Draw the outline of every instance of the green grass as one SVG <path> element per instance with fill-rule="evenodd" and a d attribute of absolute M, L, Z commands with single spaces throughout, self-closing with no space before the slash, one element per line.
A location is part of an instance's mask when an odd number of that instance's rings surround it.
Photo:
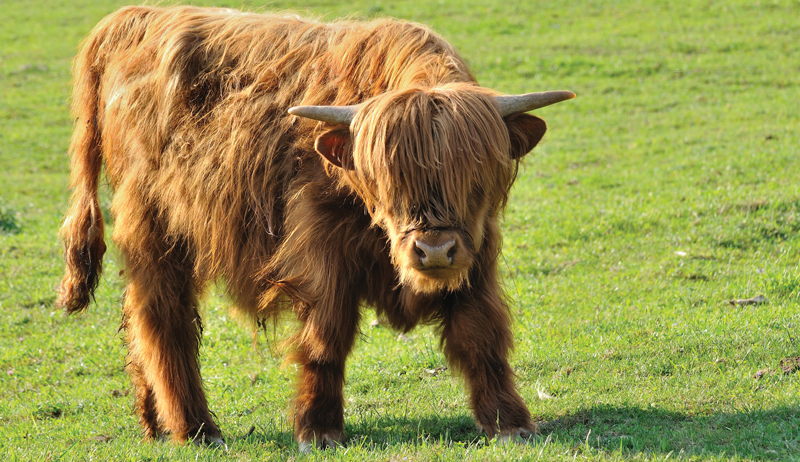
<path fill-rule="evenodd" d="M 575 90 L 579 98 L 540 111 L 551 130 L 522 168 L 506 215 L 503 271 L 516 318 L 514 365 L 521 391 L 543 432 L 526 444 L 505 447 L 486 440 L 473 426 L 460 379 L 450 375 L 431 328 L 417 329 L 404 341 L 387 328 L 365 326 L 348 368 L 346 423 L 348 448 L 299 456 L 292 438 L 290 406 L 295 367 L 283 364 L 278 344 L 292 328 L 291 322 L 257 336 L 232 314 L 228 301 L 213 292 L 204 303 L 206 330 L 201 360 L 209 400 L 229 443 L 229 452 L 142 441 L 123 368 L 125 350 L 117 330 L 122 289 L 115 252 L 109 252 L 96 303 L 83 315 L 68 318 L 52 309 L 62 267 L 57 232 L 68 200 L 69 64 L 80 40 L 101 17 L 123 4 L 119 2 L 6 0 L 0 36 L 0 406 L 0 452 L 9 460 L 339 460 L 800 460 L 800 373 L 783 374 L 780 361 L 800 354 L 800 156 L 800 1 L 750 1 L 438 2 L 272 2 L 267 9 L 292 9 L 326 17 L 387 15 L 427 23 L 447 37 L 469 61 L 482 84 L 508 93 L 557 89 Z M 761 294 L 770 299 L 766 305 L 732 306 L 725 301 Z M 215 5 L 263 9 L 252 2 L 221 0 Z"/>

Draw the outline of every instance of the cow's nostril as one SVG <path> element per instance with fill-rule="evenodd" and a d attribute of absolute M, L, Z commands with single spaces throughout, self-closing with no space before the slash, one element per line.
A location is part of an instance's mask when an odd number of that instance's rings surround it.
<path fill-rule="evenodd" d="M 419 241 L 415 241 L 414 250 L 417 256 L 422 259 L 426 257 L 427 256 L 425 252 L 421 247 Z"/>
<path fill-rule="evenodd" d="M 451 248 L 447 251 L 447 258 L 450 263 L 452 263 L 457 250 L 457 245 L 456 247 L 455 242 L 453 242 L 453 244 Z"/>

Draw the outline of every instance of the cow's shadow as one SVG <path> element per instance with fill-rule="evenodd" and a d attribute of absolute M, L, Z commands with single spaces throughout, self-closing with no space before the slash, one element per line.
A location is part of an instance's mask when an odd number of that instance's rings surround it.
<path fill-rule="evenodd" d="M 486 440 L 486 436 L 479 432 L 472 418 L 468 415 L 452 416 L 433 416 L 413 419 L 386 415 L 381 417 L 367 418 L 357 418 L 355 423 L 346 423 L 345 430 L 347 437 L 346 445 L 359 445 L 364 443 L 384 447 L 405 444 L 426 444 L 437 441 L 445 441 L 469 444 L 483 444 Z M 247 441 L 251 443 L 272 445 L 280 449 L 296 450 L 297 445 L 292 434 L 282 427 L 275 426 L 270 428 L 254 427 L 245 435 L 224 435 L 228 442 L 236 440 Z"/>
<path fill-rule="evenodd" d="M 800 406 L 782 406 L 769 409 L 728 412 L 706 412 L 701 409 L 691 413 L 668 411 L 654 407 L 645 408 L 628 406 L 598 405 L 541 423 L 542 434 L 539 439 L 568 442 L 573 447 L 585 445 L 603 452 L 620 452 L 627 455 L 640 454 L 670 454 L 681 457 L 696 456 L 714 456 L 723 457 L 736 455 L 744 459 L 762 459 L 785 460 L 789 454 L 800 455 Z"/>
<path fill-rule="evenodd" d="M 693 413 L 673 412 L 652 407 L 644 408 L 628 406 L 596 405 L 562 416 L 539 422 L 541 433 L 527 441 L 531 445 L 546 445 L 554 442 L 576 450 L 588 446 L 593 450 L 630 456 L 638 454 L 652 455 L 709 456 L 725 457 L 734 455 L 746 459 L 786 460 L 791 454 L 800 455 L 800 406 L 783 406 L 770 409 L 735 412 L 707 413 L 700 411 Z M 453 416 L 434 416 L 417 419 L 385 416 L 374 419 L 365 419 L 347 425 L 348 445 L 364 443 L 381 447 L 414 444 L 423 445 L 441 441 L 478 446 L 488 443 L 486 437 L 478 431 L 471 417 L 465 414 Z M 253 433 L 238 437 L 257 442 L 269 442 L 288 448 L 296 445 L 287 431 L 262 429 Z"/>

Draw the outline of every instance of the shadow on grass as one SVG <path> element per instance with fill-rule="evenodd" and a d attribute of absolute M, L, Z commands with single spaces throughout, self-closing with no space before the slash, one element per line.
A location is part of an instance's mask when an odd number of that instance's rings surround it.
<path fill-rule="evenodd" d="M 385 417 L 360 419 L 358 423 L 346 424 L 345 431 L 347 437 L 346 446 L 365 445 L 383 447 L 404 444 L 429 444 L 441 441 L 470 445 L 483 444 L 487 437 L 478 431 L 471 417 L 465 415 L 452 417 L 430 417 L 415 419 Z M 228 444 L 237 440 L 250 444 L 260 444 L 274 447 L 283 450 L 296 450 L 297 444 L 294 440 L 292 433 L 280 428 L 272 427 L 256 427 L 246 434 L 240 435 L 224 434 Z"/>
<path fill-rule="evenodd" d="M 558 444 L 578 452 L 588 450 L 631 456 L 636 455 L 711 456 L 722 457 L 736 455 L 745 459 L 790 460 L 800 455 L 800 407 L 782 407 L 766 410 L 694 415 L 651 408 L 599 405 L 548 421 L 539 423 L 541 434 L 531 439 L 528 444 L 535 445 Z M 395 418 L 387 416 L 361 419 L 346 426 L 347 446 L 365 444 L 369 446 L 388 447 L 402 444 L 427 445 L 442 442 L 479 446 L 487 444 L 486 436 L 478 431 L 472 419 L 468 415 L 456 416 L 434 416 L 418 419 Z M 290 432 L 275 428 L 258 428 L 245 435 L 225 435 L 230 440 L 238 440 L 269 445 L 290 452 L 297 448 Z"/>
<path fill-rule="evenodd" d="M 743 458 L 782 460 L 800 455 L 800 407 L 785 406 L 772 409 L 726 413 L 713 413 L 694 415 L 651 408 L 599 405 L 550 421 L 541 423 L 542 437 L 549 437 L 551 441 L 565 443 L 574 447 L 588 447 L 606 452 L 617 451 L 627 455 L 640 453 L 649 454 L 667 454 L 693 456 L 729 456 L 736 455 Z"/>

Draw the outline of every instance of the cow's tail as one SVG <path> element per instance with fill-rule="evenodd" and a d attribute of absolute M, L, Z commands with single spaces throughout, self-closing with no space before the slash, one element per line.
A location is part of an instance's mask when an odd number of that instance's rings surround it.
<path fill-rule="evenodd" d="M 102 270 L 102 261 L 106 248 L 104 240 L 104 222 L 98 196 L 98 185 L 102 164 L 102 155 L 97 109 L 101 70 L 96 67 L 96 54 L 103 37 L 93 33 L 89 38 L 76 58 L 73 67 L 75 79 L 73 91 L 72 111 L 75 118 L 75 125 L 70 147 L 71 159 L 71 182 L 72 194 L 69 209 L 60 232 L 60 237 L 64 246 L 65 273 L 60 286 L 56 304 L 71 314 L 85 309 L 94 296 Z"/>
<path fill-rule="evenodd" d="M 103 50 L 113 25 L 110 17 L 98 25 L 85 41 L 73 64 L 73 76 L 72 115 L 76 119 L 70 146 L 71 187 L 72 191 L 70 206 L 59 234 L 64 246 L 65 273 L 58 290 L 56 305 L 71 314 L 85 309 L 93 298 L 102 272 L 102 262 L 106 247 L 104 240 L 104 220 L 98 197 L 98 186 L 102 165 L 102 149 L 98 115 L 100 83 L 107 54 Z"/>
<path fill-rule="evenodd" d="M 76 121 L 70 146 L 71 160 L 71 183 L 72 193 L 69 210 L 59 234 L 64 246 L 65 274 L 59 289 L 56 305 L 71 313 L 79 312 L 86 308 L 94 296 L 102 271 L 102 262 L 106 247 L 104 240 L 104 220 L 98 197 L 98 187 L 103 158 L 99 110 L 101 81 L 108 61 L 116 53 L 136 45 L 141 39 L 155 9 L 145 7 L 126 7 L 106 17 L 97 25 L 84 42 L 73 64 L 73 77 L 72 114 Z"/>

